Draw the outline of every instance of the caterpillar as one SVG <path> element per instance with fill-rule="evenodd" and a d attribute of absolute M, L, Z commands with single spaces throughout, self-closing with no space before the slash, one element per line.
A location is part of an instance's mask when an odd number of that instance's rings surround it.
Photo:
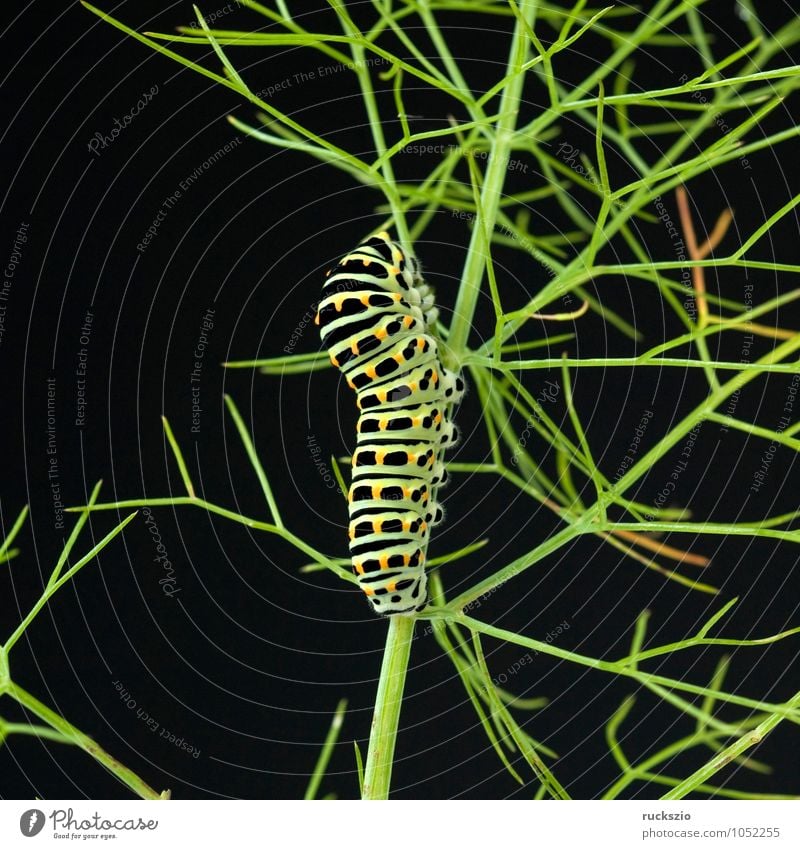
<path fill-rule="evenodd" d="M 452 405 L 460 400 L 465 387 L 461 378 L 443 367 L 432 329 L 438 315 L 431 287 L 422 279 L 419 262 L 384 231 L 366 239 L 327 273 L 315 319 L 333 365 L 342 371 L 350 388 L 356 392 L 358 410 L 357 445 L 352 457 L 353 474 L 349 494 L 349 549 L 357 581 L 378 614 L 412 614 L 425 608 L 428 599 L 425 560 L 431 528 L 444 518 L 435 490 L 447 481 L 442 459 L 443 450 L 455 443 L 456 433 L 450 418 Z"/>

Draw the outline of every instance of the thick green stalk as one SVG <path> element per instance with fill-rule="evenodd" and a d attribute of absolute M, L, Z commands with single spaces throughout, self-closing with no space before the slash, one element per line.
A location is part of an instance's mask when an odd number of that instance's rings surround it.
<path fill-rule="evenodd" d="M 476 216 L 458 294 L 448 340 L 448 348 L 456 366 L 465 353 L 480 290 L 481 282 L 488 259 L 485 236 L 493 231 L 503 190 L 516 129 L 519 105 L 525 78 L 525 72 L 519 72 L 508 83 L 503 91 L 496 133 L 492 144 L 481 197 L 481 206 Z M 523 65 L 528 55 L 529 41 L 525 25 L 532 26 L 538 4 L 532 0 L 522 0 L 510 50 L 506 75 L 512 74 Z"/>
<path fill-rule="evenodd" d="M 397 731 L 403 696 L 404 686 L 416 618 L 405 616 L 394 616 L 390 620 L 374 710 L 366 765 L 362 799 L 387 799 L 389 794 Z"/>

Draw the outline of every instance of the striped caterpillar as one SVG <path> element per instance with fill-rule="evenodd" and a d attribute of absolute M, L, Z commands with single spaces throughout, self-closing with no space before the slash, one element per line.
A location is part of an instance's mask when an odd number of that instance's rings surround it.
<path fill-rule="evenodd" d="M 455 429 L 450 420 L 451 408 L 463 395 L 463 380 L 442 366 L 432 328 L 438 315 L 432 289 L 423 281 L 417 259 L 403 251 L 384 231 L 366 239 L 328 273 L 315 319 L 333 365 L 340 369 L 357 395 L 358 410 L 357 445 L 352 457 L 353 475 L 348 497 L 350 552 L 357 580 L 378 614 L 412 614 L 423 609 L 427 602 L 426 552 L 431 528 L 442 520 L 443 512 L 436 500 L 436 488 L 447 480 L 441 453 L 455 442 Z"/>

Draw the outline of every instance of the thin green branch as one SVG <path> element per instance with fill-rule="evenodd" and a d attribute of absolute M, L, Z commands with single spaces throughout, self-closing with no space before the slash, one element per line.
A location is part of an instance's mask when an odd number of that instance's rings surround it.
<path fill-rule="evenodd" d="M 310 780 L 304 797 L 306 801 L 315 799 L 317 795 L 321 782 L 325 774 L 332 754 L 340 733 L 347 707 L 347 699 L 342 699 L 338 704 L 333 716 L 330 727 Z"/>

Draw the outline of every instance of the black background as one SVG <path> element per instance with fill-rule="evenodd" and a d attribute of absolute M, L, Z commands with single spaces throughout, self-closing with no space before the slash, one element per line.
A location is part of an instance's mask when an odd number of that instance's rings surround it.
<path fill-rule="evenodd" d="M 13 281 L 0 350 L 3 530 L 29 502 L 32 516 L 17 541 L 23 553 L 0 573 L 0 621 L 6 634 L 37 598 L 62 546 L 47 475 L 47 378 L 55 378 L 57 454 L 62 501 L 79 506 L 102 477 L 101 501 L 182 494 L 181 479 L 162 435 L 161 414 L 171 422 L 200 494 L 217 503 L 265 520 L 263 497 L 221 400 L 229 392 L 248 424 L 290 529 L 327 554 L 345 554 L 345 505 L 320 475 L 308 447 L 311 437 L 326 458 L 352 447 L 356 410 L 335 372 L 278 377 L 221 369 L 221 362 L 279 355 L 316 300 L 324 269 L 382 221 L 377 194 L 298 152 L 283 152 L 243 137 L 224 118 L 251 119 L 254 109 L 229 91 L 167 60 L 72 3 L 59 12 L 34 1 L 8 22 L 3 35 L 5 129 L 0 146 L 5 171 L 0 254 L 10 256 L 20 222 L 29 234 Z M 327 573 L 300 574 L 305 557 L 280 540 L 189 507 L 152 510 L 175 572 L 176 596 L 165 596 L 151 538 L 142 514 L 38 616 L 12 654 L 12 676 L 158 789 L 171 788 L 175 797 L 301 797 L 338 699 L 347 697 L 350 708 L 322 792 L 357 796 L 352 740 L 365 749 L 387 622 L 374 617 L 359 593 Z M 670 540 L 713 558 L 701 578 L 723 588 L 716 600 L 667 581 L 591 536 L 536 565 L 494 593 L 475 615 L 541 639 L 566 620 L 559 647 L 609 659 L 625 653 L 638 612 L 650 609 L 650 645 L 684 638 L 733 595 L 742 599 L 723 629 L 726 636 L 762 636 L 798 625 L 796 550 L 787 543 L 720 538 Z M 409 673 L 394 778 L 397 797 L 531 797 L 535 784 L 520 788 L 502 769 L 448 660 L 420 627 Z M 514 692 L 551 699 L 525 726 L 558 752 L 557 776 L 575 798 L 597 797 L 617 773 L 602 736 L 604 722 L 635 685 L 538 655 L 508 682 Z M 550 513 L 492 477 L 456 477 L 446 496 L 448 518 L 431 547 L 434 556 L 488 535 L 489 546 L 443 573 L 448 592 L 455 593 L 542 541 L 560 527 Z M 713 520 L 748 519 L 797 508 L 797 476 L 789 449 L 779 449 L 762 491 L 747 499 L 766 444 L 705 425 L 672 502 Z M 575 382 L 576 402 L 600 467 L 612 477 L 645 410 L 653 409 L 652 439 L 704 396 L 699 371 L 583 371 Z M 317 132 L 369 158 L 371 142 L 352 74 L 318 72 L 333 61 L 308 50 L 234 50 L 230 54 L 253 90 L 282 85 L 271 102 Z M 742 164 L 734 161 L 691 185 L 697 219 L 709 227 L 726 204 L 736 208 L 736 221 L 721 250 L 730 251 L 796 192 L 798 144 L 791 142 Z M 0 751 L 0 796 L 49 798 L 126 796 L 127 790 L 79 750 L 14 736 Z M 754 697 L 783 701 L 797 690 L 797 639 L 770 647 L 734 651 L 727 687 Z M 469 233 L 465 222 L 441 213 L 417 248 L 446 314 L 452 306 Z M 612 277 L 597 284 L 596 295 L 642 330 L 643 349 L 678 331 L 677 322 L 645 284 Z M 475 89 L 495 81 L 505 60 L 508 35 L 487 18 L 468 19 L 448 35 Z M 624 751 L 635 760 L 690 731 L 693 724 L 643 690 L 623 730 Z M 721 780 L 758 792 L 798 793 L 796 729 L 782 727 L 755 752 L 777 768 L 771 777 L 731 769 Z M 631 355 L 634 344 L 590 314 L 575 324 L 576 340 L 541 355 Z M 667 86 L 702 69 L 694 48 L 657 50 L 635 68 L 635 85 Z M 106 8 L 135 29 L 167 32 L 192 20 L 191 4 L 129 2 Z M 496 250 L 502 290 L 512 306 L 547 280 L 545 271 L 522 252 Z M 776 428 L 789 378 L 780 376 L 743 391 L 736 414 Z M 737 300 L 752 281 L 756 304 L 795 285 L 789 276 L 727 271 L 708 285 Z M 728 1 L 702 7 L 718 56 L 750 39 Z M 555 68 L 565 82 L 577 82 L 609 52 L 607 42 L 588 34 Z M 459 460 L 481 461 L 488 451 L 474 392 L 461 405 Z M 652 664 L 652 670 L 701 683 L 709 678 L 720 651 L 687 652 Z M 421 92 L 407 79 L 406 106 L 418 130 L 442 126 L 454 104 Z M 190 375 L 203 314 L 216 311 L 202 370 L 200 433 L 192 433 Z M 792 213 L 750 255 L 799 262 L 797 221 Z M 166 199 L 196 168 L 238 137 L 242 139 L 185 190 L 143 252 L 136 249 Z M 158 94 L 98 156 L 88 148 L 155 85 Z M 486 640 L 490 668 L 498 675 L 521 659 L 519 649 Z M 88 348 L 86 425 L 75 427 L 80 347 Z M 550 201 L 532 209 L 534 227 L 571 229 L 557 205 Z M 661 225 L 641 225 L 651 256 L 670 259 L 672 246 Z M 652 503 L 675 462 L 670 457 L 642 482 L 637 497 Z M 567 143 L 594 154 L 592 137 L 566 119 L 552 144 Z M 76 550 L 82 554 L 114 525 L 116 513 L 95 517 Z M 215 25 L 245 29 L 262 25 L 257 15 L 234 9 Z M 515 191 L 543 185 L 532 160 L 508 182 Z M 772 30 L 793 15 L 785 3 L 759 3 Z M 151 731 L 137 709 L 196 750 L 198 758 Z M 399 177 L 412 178 L 432 165 L 410 156 L 397 158 Z M 523 119 L 544 108 L 542 87 L 531 84 Z M 795 101 L 788 99 L 765 126 L 787 128 Z M 320 344 L 313 324 L 304 330 L 295 351 L 316 351 Z M 701 752 L 670 765 L 672 774 L 686 774 L 708 756 Z M 309 30 L 330 30 L 332 15 L 324 10 L 303 20 Z M 559 374 L 532 371 L 524 380 L 534 394 Z M 734 337 L 712 352 L 736 361 L 742 340 Z M 218 64 L 205 48 L 179 48 L 216 71 Z M 477 332 L 491 332 L 491 304 L 481 301 Z M 527 338 L 562 332 L 563 325 L 531 324 Z M 614 185 L 631 176 L 625 162 L 609 160 Z M 87 309 L 94 315 L 89 345 L 79 342 Z M 3 698 L 0 715 L 19 722 L 24 714 Z M 656 136 L 641 147 L 651 159 L 664 140 Z M 596 207 L 589 193 L 574 193 L 591 214 Z M 129 693 L 137 708 L 122 703 L 115 681 Z M 797 312 L 784 311 L 781 326 L 796 326 Z M 394 114 L 390 95 L 379 100 L 386 116 Z M 397 122 L 386 121 L 387 136 L 398 138 Z M 564 417 L 563 392 L 553 414 Z M 773 67 L 797 61 L 787 53 Z"/>

